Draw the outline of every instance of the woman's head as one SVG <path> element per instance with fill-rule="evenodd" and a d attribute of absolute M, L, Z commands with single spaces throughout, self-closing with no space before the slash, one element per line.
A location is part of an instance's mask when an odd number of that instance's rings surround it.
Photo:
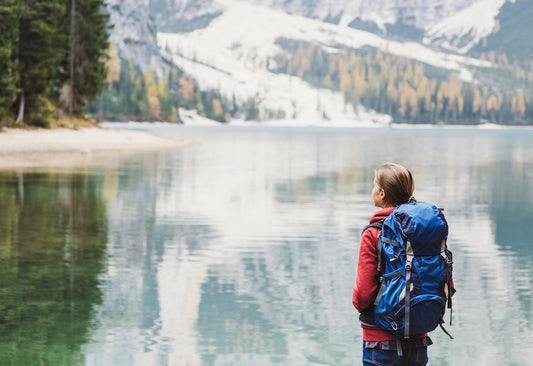
<path fill-rule="evenodd" d="M 374 187 L 372 194 L 375 205 L 382 208 L 397 206 L 401 204 L 416 201 L 413 196 L 415 186 L 411 172 L 403 166 L 392 163 L 385 163 L 375 169 Z"/>

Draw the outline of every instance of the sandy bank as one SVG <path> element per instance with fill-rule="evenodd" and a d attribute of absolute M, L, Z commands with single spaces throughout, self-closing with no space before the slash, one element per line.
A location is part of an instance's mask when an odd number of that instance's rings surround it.
<path fill-rule="evenodd" d="M 0 169 L 8 169 L 18 167 L 39 167 L 51 165 L 70 165 L 86 161 L 89 156 L 125 152 L 151 151 L 180 148 L 192 145 L 191 143 L 181 140 L 162 138 L 142 131 L 117 130 L 98 128 L 83 128 L 78 130 L 63 129 L 45 130 L 33 130 L 5 129 L 0 132 Z"/>

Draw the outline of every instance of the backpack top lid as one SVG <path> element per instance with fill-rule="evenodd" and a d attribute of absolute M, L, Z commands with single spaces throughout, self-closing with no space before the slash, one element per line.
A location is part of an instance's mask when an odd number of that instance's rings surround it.
<path fill-rule="evenodd" d="M 384 222 L 384 236 L 392 235 L 402 239 L 404 243 L 409 239 L 415 256 L 422 256 L 435 255 L 439 254 L 442 249 L 442 241 L 447 239 L 448 231 L 448 225 L 442 212 L 434 205 L 424 202 L 416 202 L 399 205 Z"/>

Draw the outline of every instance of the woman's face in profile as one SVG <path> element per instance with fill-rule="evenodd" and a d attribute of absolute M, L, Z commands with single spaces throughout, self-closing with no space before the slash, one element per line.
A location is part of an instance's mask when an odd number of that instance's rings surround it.
<path fill-rule="evenodd" d="M 386 208 L 384 207 L 385 201 L 384 203 L 385 194 L 384 190 L 380 187 L 377 185 L 376 178 L 374 178 L 373 183 L 372 197 L 374 202 L 374 206 L 381 208 Z"/>

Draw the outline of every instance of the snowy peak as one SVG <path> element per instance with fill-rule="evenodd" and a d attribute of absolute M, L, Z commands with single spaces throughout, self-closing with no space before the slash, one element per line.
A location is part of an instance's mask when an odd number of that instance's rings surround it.
<path fill-rule="evenodd" d="M 435 44 L 445 48 L 465 53 L 475 45 L 482 39 L 492 33 L 496 25 L 496 17 L 506 0 L 479 0 L 459 12 L 428 28 L 424 39 L 424 43 L 429 44 Z"/>
<path fill-rule="evenodd" d="M 425 44 L 433 44 L 464 53 L 482 39 L 491 33 L 495 24 L 495 19 L 506 0 L 346 0 L 248 0 L 253 3 L 263 5 L 282 10 L 288 13 L 317 19 L 341 25 L 414 39 L 424 39 Z"/>

